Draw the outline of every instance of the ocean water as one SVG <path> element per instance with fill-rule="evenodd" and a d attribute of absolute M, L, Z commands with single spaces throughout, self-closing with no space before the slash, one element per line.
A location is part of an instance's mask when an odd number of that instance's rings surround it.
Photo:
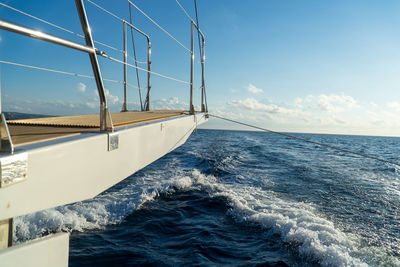
<path fill-rule="evenodd" d="M 15 243 L 41 236 L 51 232 L 70 231 L 70 266 L 127 266 L 144 265 L 167 266 L 199 265 L 206 266 L 400 266 L 400 171 L 391 165 L 339 152 L 264 132 L 199 130 L 197 134 L 192 135 L 187 143 L 93 199 L 16 218 L 14 233 Z M 400 162 L 400 138 L 333 135 L 296 134 L 301 137 Z"/>

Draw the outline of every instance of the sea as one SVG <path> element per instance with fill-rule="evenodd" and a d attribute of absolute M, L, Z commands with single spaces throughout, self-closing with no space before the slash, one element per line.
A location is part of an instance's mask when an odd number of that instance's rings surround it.
<path fill-rule="evenodd" d="M 397 166 L 264 132 L 217 130 L 197 130 L 185 144 L 92 199 L 23 216 L 14 219 L 14 242 L 18 243 L 55 232 L 70 231 L 70 247 L 69 266 L 324 266 L 400 266 L 400 171 Z M 400 138 L 363 136 L 308 134 L 292 134 L 299 137 L 336 146 L 400 163 Z"/>

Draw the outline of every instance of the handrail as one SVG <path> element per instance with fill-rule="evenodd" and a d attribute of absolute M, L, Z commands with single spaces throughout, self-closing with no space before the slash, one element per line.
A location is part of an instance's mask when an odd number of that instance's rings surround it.
<path fill-rule="evenodd" d="M 94 43 L 89 30 L 89 26 L 83 4 L 81 0 L 75 0 L 83 31 L 85 35 L 86 45 L 85 45 L 49 34 L 37 30 L 0 19 L 0 29 L 2 29 L 19 34 L 38 39 L 81 51 L 89 54 L 100 98 L 100 130 L 105 131 L 113 129 L 111 118 L 108 111 L 106 100 L 105 92 L 97 59 L 96 54 L 102 54 L 103 52 L 99 51 L 94 47 Z"/>
<path fill-rule="evenodd" d="M 110 130 L 113 131 L 113 125 L 111 115 L 108 110 L 105 91 L 102 78 L 100 69 L 96 54 L 93 53 L 89 55 L 96 83 L 98 90 L 100 101 L 100 131 L 106 131 Z M 83 2 L 83 0 L 75 0 L 76 6 L 79 16 L 81 24 L 82 29 L 85 37 L 86 45 L 94 49 L 94 44 L 91 32 Z"/>
<path fill-rule="evenodd" d="M 128 84 L 127 81 L 127 66 L 129 66 L 147 72 L 147 93 L 144 111 L 150 110 L 150 92 L 151 88 L 150 81 L 150 74 L 173 80 L 190 85 L 190 115 L 195 113 L 193 102 L 193 91 L 194 81 L 193 77 L 194 63 L 194 27 L 198 32 L 202 42 L 201 53 L 202 84 L 201 87 L 202 91 L 201 96 L 201 112 L 207 112 L 207 105 L 204 105 L 205 97 L 205 75 L 204 71 L 205 65 L 205 37 L 197 24 L 191 18 L 191 49 L 189 50 L 178 41 L 182 46 L 190 52 L 190 62 L 191 66 L 190 75 L 190 83 L 157 73 L 151 71 L 151 43 L 149 35 L 145 33 L 130 23 L 103 8 L 89 0 L 86 0 L 123 22 L 124 32 L 124 46 L 123 51 L 124 57 L 123 61 L 111 57 L 99 50 L 95 48 L 84 5 L 82 0 L 75 0 L 76 7 L 78 12 L 86 44 L 83 44 L 63 38 L 11 22 L 5 20 L 0 18 L 0 29 L 8 31 L 49 42 L 80 51 L 88 53 L 90 58 L 91 64 L 99 95 L 100 105 L 100 131 L 113 131 L 113 126 L 111 116 L 108 109 L 104 85 L 97 57 L 99 55 L 114 61 L 124 64 L 124 103 L 123 110 L 127 111 L 127 101 L 126 92 Z M 147 70 L 127 63 L 127 55 L 126 26 L 130 27 L 134 30 L 146 37 L 148 46 L 147 57 Z M 176 40 L 167 32 L 163 28 L 157 24 L 142 11 L 137 8 L 130 0 L 128 0 L 129 4 L 135 7 L 154 23 L 171 37 Z"/>
<path fill-rule="evenodd" d="M 84 36 L 82 35 L 65 28 L 45 20 L 32 15 L 25 12 L 16 8 L 0 2 L 0 5 L 19 13 L 36 20 L 51 26 L 58 29 L 77 36 L 81 38 L 84 38 Z M 101 45 L 111 49 L 120 52 L 124 52 L 121 50 L 104 43 L 94 40 L 94 42 Z"/>
<path fill-rule="evenodd" d="M 202 88 L 201 99 L 201 111 L 203 112 L 207 112 L 208 110 L 207 105 L 203 104 L 206 99 L 205 91 L 204 70 L 205 56 L 204 52 L 205 46 L 205 38 L 198 25 L 198 19 L 196 24 L 193 19 L 188 13 L 178 0 L 175 0 L 176 2 L 187 17 L 191 22 L 192 26 L 191 47 L 191 81 L 193 80 L 192 77 L 193 67 L 192 58 L 194 61 L 193 54 L 193 26 L 197 29 L 198 33 L 202 38 L 202 46 L 200 46 L 200 36 L 199 37 L 199 49 L 203 49 L 200 52 L 201 56 L 202 76 L 202 83 L 201 90 Z M 194 114 L 193 102 L 192 98 L 193 94 L 193 86 L 191 86 L 190 93 L 190 112 Z M 195 0 L 196 18 L 197 20 L 197 9 L 196 2 Z"/>
<path fill-rule="evenodd" d="M 122 111 L 127 111 L 127 89 L 125 84 L 127 83 L 127 69 L 126 71 L 127 63 L 127 56 L 126 31 L 126 25 L 127 25 L 145 37 L 146 37 L 148 45 L 148 56 L 147 63 L 148 67 L 147 68 L 148 72 L 147 79 L 147 92 L 144 110 L 149 111 L 150 109 L 150 91 L 151 87 L 150 83 L 151 65 L 151 43 L 149 35 L 145 33 L 127 21 L 123 19 L 106 9 L 90 0 L 86 0 L 90 3 L 103 11 L 107 13 L 116 19 L 121 21 L 123 24 L 123 35 L 124 48 L 123 52 L 124 56 L 124 70 L 123 68 L 124 74 L 124 102 L 122 107 Z"/>
<path fill-rule="evenodd" d="M 151 65 L 151 50 L 152 48 L 150 39 L 149 35 L 148 35 L 130 23 L 124 20 L 122 20 L 122 22 L 138 32 L 139 33 L 146 37 L 148 46 L 147 59 L 147 92 L 146 97 L 144 110 L 149 111 L 150 109 L 150 93 L 151 87 L 150 83 Z M 124 94 L 124 98 L 125 96 L 124 103 L 126 107 L 126 94 Z M 126 30 L 124 33 L 125 39 L 126 37 Z M 127 66 L 126 63 L 125 66 Z"/>
<path fill-rule="evenodd" d="M 97 53 L 95 48 L 62 38 L 37 30 L 11 22 L 1 19 L 0 20 L 0 29 L 6 30 L 12 32 L 30 37 L 38 39 L 57 44 L 77 50 L 92 54 Z"/>

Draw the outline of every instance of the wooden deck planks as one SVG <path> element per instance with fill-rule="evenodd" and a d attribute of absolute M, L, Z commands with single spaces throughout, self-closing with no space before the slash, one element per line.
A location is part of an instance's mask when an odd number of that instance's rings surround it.
<path fill-rule="evenodd" d="M 78 135 L 85 132 L 94 132 L 99 130 L 99 114 L 91 114 L 89 115 L 85 115 L 58 117 L 52 117 L 17 120 L 13 120 L 7 121 L 13 144 L 17 146 L 19 145 L 38 142 L 67 136 Z M 114 126 L 116 128 L 134 124 L 159 120 L 188 114 L 187 111 L 156 110 L 158 111 L 151 111 L 141 112 L 135 111 L 115 113 L 111 114 Z"/>

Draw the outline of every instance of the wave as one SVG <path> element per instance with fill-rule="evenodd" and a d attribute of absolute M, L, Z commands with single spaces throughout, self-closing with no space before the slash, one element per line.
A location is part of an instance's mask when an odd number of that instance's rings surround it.
<path fill-rule="evenodd" d="M 37 238 L 49 233 L 53 233 L 62 231 L 66 232 L 90 230 L 95 229 L 102 229 L 106 226 L 120 223 L 129 215 L 139 208 L 145 203 L 153 200 L 163 193 L 173 193 L 177 190 L 183 190 L 192 186 L 190 177 L 180 176 L 159 183 L 157 178 L 144 177 L 136 183 L 132 183 L 117 191 L 108 191 L 92 199 L 64 206 L 54 208 L 14 218 L 14 242 L 18 243 Z"/>
<path fill-rule="evenodd" d="M 237 187 L 236 185 L 220 184 L 213 176 L 206 176 L 195 170 L 193 176 L 197 183 L 212 189 L 211 196 L 219 197 L 222 196 L 228 200 L 231 206 L 229 212 L 237 221 L 255 224 L 267 230 L 280 235 L 283 241 L 289 245 L 298 248 L 298 252 L 299 256 L 310 262 L 318 263 L 324 266 L 368 266 L 360 260 L 350 255 L 351 251 L 356 247 L 356 242 L 335 228 L 332 222 L 316 216 L 313 208 L 305 203 L 294 203 L 279 199 L 273 191 L 267 192 L 258 187 L 245 186 Z"/>
<path fill-rule="evenodd" d="M 335 227 L 333 223 L 319 214 L 317 210 L 307 203 L 295 202 L 281 198 L 274 192 L 249 184 L 240 184 L 232 182 L 224 182 L 212 175 L 205 175 L 196 169 L 188 171 L 171 167 L 172 173 L 166 175 L 164 171 L 154 171 L 137 178 L 127 182 L 127 186 L 115 191 L 110 190 L 93 199 L 47 210 L 15 218 L 15 241 L 19 242 L 35 238 L 50 232 L 67 231 L 81 231 L 93 229 L 101 229 L 108 225 L 121 223 L 128 216 L 148 202 L 154 200 L 162 194 L 171 194 L 184 190 L 200 190 L 205 192 L 213 198 L 225 199 L 229 207 L 227 214 L 235 219 L 238 223 L 249 224 L 263 229 L 279 236 L 289 249 L 295 251 L 298 256 L 309 263 L 325 266 L 363 266 L 384 264 L 389 265 L 396 265 L 400 263 L 395 257 L 390 257 L 380 248 L 362 246 L 360 238 L 354 234 L 345 233 Z"/>

